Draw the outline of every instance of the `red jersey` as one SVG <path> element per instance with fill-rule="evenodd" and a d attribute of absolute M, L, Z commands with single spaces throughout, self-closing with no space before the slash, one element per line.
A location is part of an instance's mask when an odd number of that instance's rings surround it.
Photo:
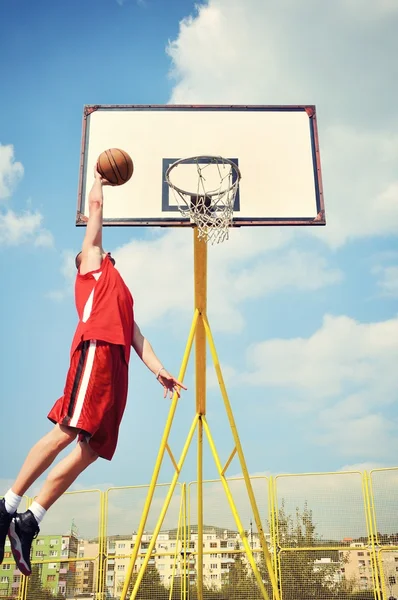
<path fill-rule="evenodd" d="M 124 346 L 124 355 L 127 363 L 129 362 L 134 326 L 133 298 L 121 276 L 108 257 L 103 260 L 100 268 L 83 275 L 78 272 L 75 285 L 75 300 L 79 321 L 73 340 L 71 350 L 71 356 L 83 340 L 99 340 L 113 344 Z"/>

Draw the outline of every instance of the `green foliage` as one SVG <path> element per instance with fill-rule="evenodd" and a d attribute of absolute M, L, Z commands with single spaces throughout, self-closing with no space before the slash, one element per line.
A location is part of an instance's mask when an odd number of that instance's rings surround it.
<path fill-rule="evenodd" d="M 169 592 L 161 582 L 160 575 L 157 569 L 154 565 L 148 565 L 145 570 L 136 598 L 136 600 L 148 600 L 149 598 L 159 600 L 169 600 Z M 134 573 L 130 582 L 127 594 L 127 597 L 130 598 L 133 589 L 138 576 L 138 574 Z M 174 593 L 173 595 L 173 600 L 174 600 Z"/>
<path fill-rule="evenodd" d="M 41 577 L 42 565 L 32 565 L 32 573 L 28 580 L 27 592 L 26 596 L 26 600 L 54 600 L 51 590 L 43 587 Z"/>

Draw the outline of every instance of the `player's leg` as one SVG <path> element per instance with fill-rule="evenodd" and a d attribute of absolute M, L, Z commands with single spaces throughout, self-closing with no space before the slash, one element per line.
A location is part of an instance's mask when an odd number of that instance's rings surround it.
<path fill-rule="evenodd" d="M 9 534 L 13 556 L 20 571 L 27 576 L 31 574 L 30 552 L 33 540 L 39 532 L 39 525 L 46 512 L 50 507 L 70 486 L 83 471 L 98 458 L 98 455 L 83 438 L 76 446 L 64 459 L 51 470 L 41 490 L 30 508 L 22 514 L 18 514 L 12 519 L 9 530 Z"/>
<path fill-rule="evenodd" d="M 44 472 L 53 462 L 57 455 L 75 439 L 77 434 L 77 430 L 57 424 L 53 429 L 34 445 L 27 456 L 23 465 L 13 485 L 0 502 L 0 564 L 4 556 L 4 546 L 6 537 L 11 521 L 17 510 L 23 495 L 28 489 Z"/>

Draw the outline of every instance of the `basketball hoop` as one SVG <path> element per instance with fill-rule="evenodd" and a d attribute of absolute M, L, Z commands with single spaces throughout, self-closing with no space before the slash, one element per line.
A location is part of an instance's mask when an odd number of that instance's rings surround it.
<path fill-rule="evenodd" d="M 166 182 L 173 191 L 179 210 L 183 216 L 188 217 L 195 223 L 198 229 L 198 237 L 214 244 L 228 239 L 228 230 L 233 221 L 234 203 L 241 176 L 238 166 L 231 160 L 217 156 L 206 156 L 183 158 L 170 165 L 166 172 Z M 189 166 L 189 170 L 181 170 L 181 175 L 185 174 L 185 179 L 190 175 L 189 181 L 184 181 L 183 176 L 177 181 L 177 168 L 182 165 Z M 196 189 L 184 189 L 185 185 L 191 185 L 193 176 L 196 180 Z M 172 183 L 170 176 L 173 170 L 174 178 Z"/>

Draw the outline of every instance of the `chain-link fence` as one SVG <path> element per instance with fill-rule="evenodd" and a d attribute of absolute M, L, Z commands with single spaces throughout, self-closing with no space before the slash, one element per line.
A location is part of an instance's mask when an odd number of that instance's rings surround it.
<path fill-rule="evenodd" d="M 0 600 L 117 600 L 123 595 L 140 600 L 257 600 L 274 597 L 270 571 L 278 586 L 280 600 L 398 600 L 398 469 L 376 469 L 370 472 L 346 472 L 252 477 L 251 482 L 261 522 L 259 530 L 243 478 L 227 479 L 234 505 L 232 510 L 220 480 L 204 481 L 201 495 L 196 482 L 177 485 L 166 512 L 162 512 L 170 484 L 157 485 L 147 512 L 145 508 L 149 486 L 144 485 L 66 493 L 47 514 L 32 549 L 32 575 L 26 579 L 15 567 L 8 540 L 0 573 Z M 198 522 L 200 501 L 203 505 L 202 527 Z M 239 514 L 244 530 L 239 530 L 234 511 Z M 148 512 L 144 525 L 140 517 Z M 26 508 L 33 501 L 27 497 Z"/>

